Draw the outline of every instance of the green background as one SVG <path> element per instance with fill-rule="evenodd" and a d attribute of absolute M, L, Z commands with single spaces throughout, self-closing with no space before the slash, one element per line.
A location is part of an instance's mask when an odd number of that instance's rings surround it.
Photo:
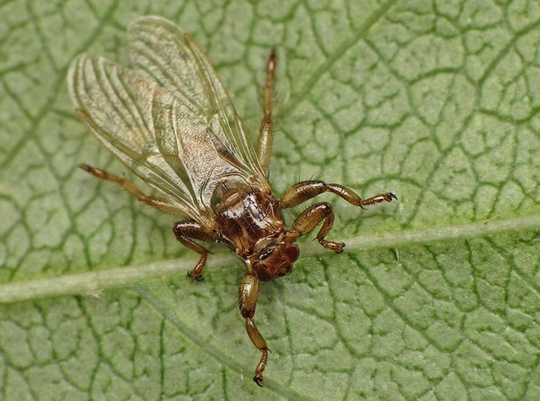
<path fill-rule="evenodd" d="M 540 236 L 540 7 L 537 1 L 438 0 L 400 1 L 215 1 L 38 1 L 0 2 L 0 302 L 0 399 L 11 400 L 277 400 L 540 400 Z M 265 62 L 271 47 L 276 46 L 279 58 L 275 92 L 275 145 L 269 178 L 277 194 L 300 179 L 316 177 L 350 186 L 364 197 L 391 190 L 401 201 L 360 210 L 331 195 L 320 197 L 335 205 L 336 224 L 328 238 L 347 242 L 346 254 L 334 256 L 311 241 L 313 234 L 300 242 L 303 254 L 292 275 L 262 286 L 256 320 L 272 351 L 263 390 L 250 381 L 260 354 L 248 340 L 236 305 L 237 286 L 244 269 L 224 248 L 215 245 L 204 283 L 192 283 L 185 275 L 198 258 L 177 244 L 171 231 L 173 218 L 144 207 L 115 185 L 94 179 L 75 167 L 84 161 L 119 174 L 129 174 L 85 130 L 75 117 L 66 89 L 65 74 L 73 56 L 86 51 L 128 64 L 125 28 L 135 17 L 152 14 L 168 17 L 193 35 L 209 54 L 255 141 L 259 125 Z M 288 221 L 302 208 L 287 213 Z"/>

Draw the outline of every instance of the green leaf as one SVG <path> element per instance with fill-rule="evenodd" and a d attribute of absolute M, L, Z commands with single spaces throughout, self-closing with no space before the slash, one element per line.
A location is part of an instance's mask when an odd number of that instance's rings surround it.
<path fill-rule="evenodd" d="M 0 5 L 0 302 L 0 398 L 7 400 L 162 400 L 206 399 L 490 400 L 540 399 L 540 263 L 539 259 L 540 227 L 540 8 L 535 1 L 442 1 L 214 2 L 136 2 L 5 2 Z M 119 174 L 129 174 L 90 136 L 76 119 L 65 85 L 65 73 L 74 56 L 86 50 L 127 65 L 126 25 L 136 17 L 151 14 L 166 16 L 194 35 L 213 61 L 255 141 L 261 115 L 260 101 L 266 58 L 273 45 L 278 53 L 275 105 L 276 138 L 270 178 L 277 195 L 292 183 L 314 176 L 347 185 L 365 197 L 389 190 L 399 195 L 399 202 L 359 210 L 328 194 L 320 198 L 333 204 L 337 218 L 329 238 L 347 242 L 345 255 L 332 255 L 311 241 L 315 233 L 300 241 L 302 255 L 293 274 L 262 286 L 255 320 L 272 350 L 263 390 L 250 381 L 260 354 L 250 343 L 237 307 L 237 287 L 244 268 L 229 252 L 216 245 L 202 284 L 184 277 L 198 258 L 177 244 L 171 231 L 172 218 L 143 206 L 115 185 L 94 179 L 75 167 L 84 161 Z M 302 208 L 287 214 L 288 222 Z"/>

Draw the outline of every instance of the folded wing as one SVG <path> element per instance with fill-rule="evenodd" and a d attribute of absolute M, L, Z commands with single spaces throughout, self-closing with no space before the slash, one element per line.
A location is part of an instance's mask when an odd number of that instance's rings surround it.
<path fill-rule="evenodd" d="M 189 34 L 184 33 L 175 25 L 166 19 L 151 16 L 137 19 L 129 26 L 130 54 L 135 69 L 146 74 L 169 91 L 196 114 L 206 119 L 215 137 L 243 164 L 243 168 L 247 170 L 265 183 L 264 173 L 259 163 L 255 152 L 245 133 L 243 125 L 228 94 L 204 52 Z"/>
<path fill-rule="evenodd" d="M 174 206 L 180 215 L 190 216 L 206 226 L 212 223 L 211 199 L 217 186 L 255 185 L 267 190 L 268 184 L 251 146 L 247 141 L 242 125 L 227 94 L 205 56 L 191 39 L 165 20 L 150 17 L 137 20 L 130 28 L 133 60 L 137 68 L 133 70 L 122 67 L 102 58 L 94 58 L 84 54 L 75 59 L 70 68 L 68 80 L 72 99 L 83 122 L 105 147 Z"/>

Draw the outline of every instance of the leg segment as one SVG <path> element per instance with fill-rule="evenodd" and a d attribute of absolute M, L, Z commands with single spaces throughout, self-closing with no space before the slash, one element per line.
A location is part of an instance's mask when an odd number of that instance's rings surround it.
<path fill-rule="evenodd" d="M 385 201 L 390 202 L 397 197 L 392 193 L 379 194 L 367 199 L 360 198 L 355 192 L 348 188 L 338 184 L 328 184 L 322 181 L 314 180 L 310 180 L 301 182 L 287 189 L 280 200 L 280 209 L 288 208 L 296 206 L 316 196 L 325 192 L 331 192 L 339 196 L 355 206 L 361 207 Z"/>
<path fill-rule="evenodd" d="M 192 277 L 199 281 L 202 280 L 202 274 L 207 258 L 208 251 L 200 245 L 192 240 L 192 238 L 208 242 L 215 242 L 216 240 L 215 234 L 210 230 L 206 229 L 194 220 L 189 220 L 181 222 L 176 222 L 173 227 L 173 231 L 178 241 L 188 248 L 200 254 L 201 256 L 198 262 L 192 271 L 188 272 L 188 276 Z"/>
<path fill-rule="evenodd" d="M 258 158 L 262 168 L 267 173 L 270 161 L 272 145 L 273 126 L 271 117 L 272 109 L 272 87 L 276 65 L 276 60 L 275 49 L 272 50 L 267 63 L 266 79 L 263 100 L 263 109 L 265 114 L 261 123 L 258 146 Z"/>
<path fill-rule="evenodd" d="M 248 274 L 243 277 L 240 283 L 239 292 L 239 307 L 242 317 L 244 317 L 246 324 L 246 330 L 249 337 L 254 346 L 262 352 L 260 360 L 255 369 L 255 375 L 253 379 L 258 386 L 262 387 L 264 382 L 263 373 L 266 367 L 268 359 L 268 349 L 267 344 L 255 325 L 254 318 L 255 312 L 259 289 L 259 279 L 252 275 Z"/>
<path fill-rule="evenodd" d="M 145 195 L 144 192 L 135 185 L 124 178 L 113 175 L 105 171 L 86 164 L 79 164 L 80 168 L 98 178 L 119 184 L 133 196 L 139 200 L 146 203 L 152 207 L 168 214 L 178 214 L 179 210 L 167 201 L 164 199 Z"/>
<path fill-rule="evenodd" d="M 324 238 L 332 228 L 334 220 L 334 214 L 331 205 L 325 202 L 321 202 L 313 205 L 302 212 L 295 220 L 291 229 L 287 233 L 287 241 L 291 243 L 295 242 L 300 237 L 312 231 L 320 222 L 324 220 L 324 222 L 316 237 L 316 238 L 322 246 L 337 253 L 342 253 L 345 244 L 341 242 L 328 241 Z"/>

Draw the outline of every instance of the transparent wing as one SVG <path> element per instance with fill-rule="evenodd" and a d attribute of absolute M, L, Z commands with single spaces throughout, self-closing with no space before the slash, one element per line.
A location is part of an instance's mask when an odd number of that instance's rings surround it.
<path fill-rule="evenodd" d="M 251 174 L 259 180 L 259 185 L 268 185 L 252 145 L 248 140 L 241 121 L 228 94 L 204 52 L 191 36 L 183 32 L 175 25 L 169 21 L 159 17 L 144 17 L 136 20 L 129 26 L 130 48 L 130 56 L 136 69 L 151 77 L 162 86 L 168 88 L 179 101 L 206 121 L 215 136 L 226 148 L 229 153 L 234 155 Z"/>
<path fill-rule="evenodd" d="M 68 82 L 72 99 L 83 122 L 102 144 L 148 184 L 153 187 L 177 209 L 179 215 L 187 215 L 206 225 L 212 223 L 211 198 L 217 185 L 242 182 L 248 185 L 256 185 L 258 178 L 245 169 L 244 161 L 237 158 L 235 150 L 218 135 L 214 133 L 218 128 L 215 121 L 207 119 L 190 102 L 184 102 L 160 84 L 147 76 L 115 64 L 103 58 L 95 58 L 82 54 L 73 61 L 68 76 Z"/>

